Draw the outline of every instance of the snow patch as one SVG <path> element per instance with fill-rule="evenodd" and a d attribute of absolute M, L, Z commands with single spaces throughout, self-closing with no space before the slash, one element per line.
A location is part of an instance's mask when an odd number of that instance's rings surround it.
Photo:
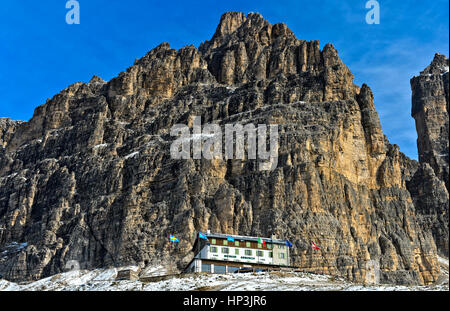
<path fill-rule="evenodd" d="M 449 266 L 449 260 L 445 258 L 438 256 L 438 261 L 439 263 L 444 265 Z"/>
<path fill-rule="evenodd" d="M 448 291 L 448 284 L 431 286 L 406 286 L 384 285 L 373 285 L 367 286 L 351 283 L 339 278 L 333 278 L 329 276 L 298 272 L 270 273 L 266 272 L 238 274 L 195 274 L 181 275 L 157 282 L 147 282 L 123 280 L 117 281 L 115 279 L 118 270 L 127 269 L 137 269 L 136 265 L 122 268 L 100 269 L 89 271 L 80 270 L 67 272 L 26 284 L 17 284 L 0 279 L 0 291 L 132 291 L 185 291 L 196 290 L 203 287 L 224 291 L 336 291 L 340 290 L 347 291 L 409 291 L 413 290 L 430 291 Z M 145 276 L 157 275 L 168 272 L 161 266 L 155 266 L 144 269 Z"/>
<path fill-rule="evenodd" d="M 16 251 L 19 251 L 27 247 L 28 245 L 28 243 L 26 242 L 21 243 L 15 242 L 13 242 L 11 243 L 5 247 L 11 249 L 12 249 Z"/>
<path fill-rule="evenodd" d="M 232 92 L 230 93 L 234 93 L 236 91 L 237 87 L 235 87 L 227 86 L 226 89 L 230 91 Z"/>
<path fill-rule="evenodd" d="M 109 145 L 107 144 L 98 144 L 100 145 L 96 145 L 92 148 L 94 149 L 97 149 L 106 147 Z"/>
<path fill-rule="evenodd" d="M 129 159 L 134 157 L 138 155 L 139 154 L 138 150 L 137 152 L 132 152 L 134 153 L 128 154 L 128 155 L 123 158 L 125 159 Z"/>

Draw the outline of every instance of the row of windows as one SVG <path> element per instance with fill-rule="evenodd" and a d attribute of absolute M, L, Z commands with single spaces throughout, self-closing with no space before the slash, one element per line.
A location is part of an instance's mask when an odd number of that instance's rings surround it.
<path fill-rule="evenodd" d="M 221 253 L 224 254 L 229 254 L 230 252 L 230 248 L 224 247 L 221 248 Z M 244 250 L 244 255 L 248 256 L 252 256 L 253 255 L 253 251 L 251 250 Z M 211 253 L 217 253 L 218 251 L 218 247 L 216 247 L 212 246 L 210 249 Z M 264 256 L 263 251 L 256 251 L 256 256 L 260 257 Z M 236 255 L 240 255 L 240 250 L 238 249 L 234 249 L 234 254 Z M 272 252 L 269 252 L 269 257 L 272 257 Z"/>
<path fill-rule="evenodd" d="M 221 253 L 224 254 L 228 254 L 230 253 L 230 249 L 226 247 L 222 247 L 221 249 Z M 247 256 L 253 256 L 253 251 L 251 250 L 244 250 L 244 255 Z M 211 253 L 217 253 L 218 251 L 218 247 L 216 247 L 212 246 L 210 249 Z M 256 256 L 259 257 L 263 257 L 264 255 L 263 251 L 258 251 L 257 249 L 256 254 Z M 240 255 L 240 250 L 238 249 L 234 249 L 234 254 L 236 255 Z M 285 259 L 285 254 L 283 253 L 279 253 L 279 258 L 281 259 Z M 268 255 L 271 259 L 273 255 L 273 253 L 272 252 L 268 252 Z"/>
<path fill-rule="evenodd" d="M 218 265 L 214 265 L 214 272 L 217 273 L 224 273 L 228 272 L 229 273 L 233 273 L 241 268 L 237 267 Z M 211 265 L 209 264 L 202 264 L 201 268 L 201 272 L 207 272 L 211 273 Z"/>
<path fill-rule="evenodd" d="M 250 249 L 251 245 L 251 242 L 245 242 L 245 245 L 244 242 L 237 241 L 231 242 L 227 240 L 224 240 L 222 241 L 223 245 L 233 245 L 237 247 L 242 246 L 249 247 Z M 212 239 L 211 242 L 214 245 L 218 244 L 217 243 L 216 239 Z M 268 249 L 271 249 L 272 247 L 269 243 L 267 246 Z M 258 244 L 258 248 L 262 248 L 262 244 Z"/>
<path fill-rule="evenodd" d="M 240 241 L 234 241 L 234 245 L 234 246 L 239 247 L 240 245 Z M 215 239 L 211 239 L 211 244 L 215 245 L 217 244 L 217 240 Z M 229 243 L 231 241 L 225 240 L 223 240 L 223 245 L 229 245 Z M 251 247 L 251 242 L 245 242 L 245 247 Z M 284 249 L 286 247 L 283 245 L 278 245 L 279 250 L 280 249 Z M 270 249 L 272 249 L 272 244 L 267 244 L 267 248 Z M 262 244 L 258 243 L 258 248 L 262 248 Z M 242 242 L 242 247 L 244 244 L 244 242 Z"/>
<path fill-rule="evenodd" d="M 210 264 L 202 264 L 201 267 L 201 272 L 205 272 L 212 273 L 210 272 L 214 269 L 214 273 L 233 273 L 241 269 L 240 267 L 226 266 L 222 265 L 218 265 L 214 264 L 214 268 L 212 269 L 212 265 Z M 194 272 L 194 267 L 192 267 L 191 272 Z M 256 271 L 262 271 L 262 269 L 260 270 L 256 269 Z"/>

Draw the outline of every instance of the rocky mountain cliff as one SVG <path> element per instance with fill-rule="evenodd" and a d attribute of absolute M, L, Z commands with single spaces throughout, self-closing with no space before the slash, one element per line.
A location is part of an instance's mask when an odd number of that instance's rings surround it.
<path fill-rule="evenodd" d="M 417 171 L 408 186 L 423 228 L 432 230 L 439 252 L 448 258 L 449 250 L 448 229 L 449 219 L 448 215 L 449 201 L 449 81 L 449 60 L 443 55 L 437 53 L 429 66 L 417 76 L 411 79 L 412 97 L 412 115 L 415 119 L 418 136 L 417 144 L 420 164 Z"/>
<path fill-rule="evenodd" d="M 36 109 L 31 121 L 22 123 L 0 120 L 0 239 L 0 273 L 10 281 L 37 279 L 63 271 L 67 261 L 76 260 L 86 269 L 133 264 L 175 263 L 181 269 L 193 256 L 192 248 L 197 230 L 246 235 L 269 236 L 273 234 L 293 242 L 291 262 L 305 271 L 342 276 L 357 282 L 386 282 L 406 284 L 429 284 L 437 280 L 439 273 L 435 240 L 449 233 L 435 223 L 439 211 L 435 201 L 436 184 L 443 178 L 440 162 L 430 162 L 431 168 L 406 158 L 383 134 L 370 88 L 366 85 L 359 87 L 353 83 L 353 75 L 340 59 L 333 45 L 327 44 L 321 49 L 318 41 L 300 41 L 285 24 L 271 24 L 260 15 L 230 12 L 223 15 L 213 37 L 198 48 L 188 46 L 176 51 L 167 43 L 161 44 L 108 83 L 96 76 L 88 83 L 75 83 Z M 277 124 L 279 131 L 279 156 L 277 166 L 273 171 L 258 171 L 258 160 L 173 160 L 170 155 L 170 145 L 176 138 L 169 134 L 173 124 L 192 125 L 194 116 L 202 116 L 202 123 L 229 124 Z M 422 83 L 419 76 L 418 87 L 433 93 L 434 85 Z M 176 246 L 171 245 L 168 238 L 171 233 L 181 240 Z M 420 174 L 434 176 L 423 186 Z M 311 241 L 322 247 L 320 251 L 311 249 Z M 424 216 L 432 208 L 433 218 Z M 447 180 L 448 176 L 448 145 L 447 141 Z"/>

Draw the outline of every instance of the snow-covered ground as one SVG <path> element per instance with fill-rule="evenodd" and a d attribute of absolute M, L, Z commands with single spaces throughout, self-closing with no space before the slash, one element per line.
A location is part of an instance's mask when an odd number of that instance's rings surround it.
<path fill-rule="evenodd" d="M 350 283 L 342 279 L 336 279 L 328 276 L 305 273 L 271 272 L 236 274 L 195 274 L 181 275 L 168 279 L 155 282 L 127 281 L 129 280 L 116 281 L 117 269 L 108 269 L 104 270 L 84 271 L 71 271 L 27 284 L 17 284 L 0 279 L 0 291 L 181 291 L 204 290 L 239 291 L 369 291 L 449 291 L 448 280 L 441 285 L 427 286 L 410 286 L 376 285 L 367 286 Z M 164 269 L 156 267 L 147 270 L 145 275 L 160 275 L 165 273 Z"/>

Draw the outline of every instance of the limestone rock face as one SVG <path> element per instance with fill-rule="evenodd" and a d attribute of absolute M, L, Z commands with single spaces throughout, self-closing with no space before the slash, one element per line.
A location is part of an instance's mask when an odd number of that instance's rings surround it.
<path fill-rule="evenodd" d="M 208 68 L 219 83 L 240 85 L 255 80 L 264 80 L 295 75 L 299 82 L 298 96 L 311 101 L 342 100 L 353 98 L 359 88 L 353 84 L 353 75 L 340 59 L 337 52 L 331 44 L 327 44 L 321 52 L 318 41 L 310 41 L 298 40 L 292 31 L 283 23 L 272 25 L 258 13 L 250 13 L 247 17 L 242 13 L 230 12 L 223 15 L 215 33 L 212 39 L 203 43 L 199 48 L 208 63 Z M 299 100 L 291 97 L 288 101 Z"/>
<path fill-rule="evenodd" d="M 449 61 L 443 54 L 436 54 L 431 64 L 417 76 L 411 79 L 412 94 L 412 115 L 415 119 L 418 136 L 417 142 L 420 162 L 428 163 L 433 169 L 437 177 L 445 182 L 448 190 L 449 188 L 449 82 Z"/>
<path fill-rule="evenodd" d="M 418 136 L 417 142 L 420 166 L 408 187 L 413 197 L 416 208 L 424 227 L 431 229 L 440 253 L 448 258 L 449 251 L 448 227 L 449 189 L 449 60 L 443 55 L 437 53 L 429 66 L 417 76 L 411 79 L 412 97 L 412 115 L 415 119 Z"/>
<path fill-rule="evenodd" d="M 327 43 L 321 51 L 318 41 L 301 41 L 283 24 L 271 25 L 258 14 L 225 13 L 212 39 L 202 44 L 198 50 L 192 46 L 176 51 L 164 42 L 108 83 L 95 76 L 89 83 L 75 83 L 37 108 L 31 121 L 13 125 L 1 125 L 0 176 L 0 246 L 0 273 L 10 280 L 36 279 L 62 271 L 70 260 L 77 260 L 83 268 L 172 262 L 182 269 L 193 257 L 192 248 L 197 231 L 263 236 L 277 235 L 293 242 L 291 263 L 303 270 L 342 276 L 357 282 L 390 282 L 408 284 L 429 284 L 437 279 L 439 272 L 436 247 L 431 230 L 422 228 L 407 185 L 418 170 L 418 164 L 408 159 L 384 137 L 374 103 L 374 95 L 366 84 L 360 88 L 353 84 L 353 75 L 342 62 L 333 46 Z M 226 124 L 278 124 L 279 152 L 276 168 L 266 171 L 259 170 L 260 160 L 175 160 L 170 155 L 170 146 L 176 138 L 169 134 L 174 124 L 192 125 L 195 116 L 201 116 L 203 123 L 216 123 L 223 129 Z M 168 241 L 172 233 L 181 241 L 174 246 Z M 312 249 L 311 241 L 320 246 L 320 251 Z M 425 189 L 432 191 L 434 185 L 428 184 Z"/>
<path fill-rule="evenodd" d="M 19 121 L 13 121 L 7 118 L 0 118 L 0 147 L 5 148 L 8 142 L 11 138 L 17 127 L 21 122 Z"/>

